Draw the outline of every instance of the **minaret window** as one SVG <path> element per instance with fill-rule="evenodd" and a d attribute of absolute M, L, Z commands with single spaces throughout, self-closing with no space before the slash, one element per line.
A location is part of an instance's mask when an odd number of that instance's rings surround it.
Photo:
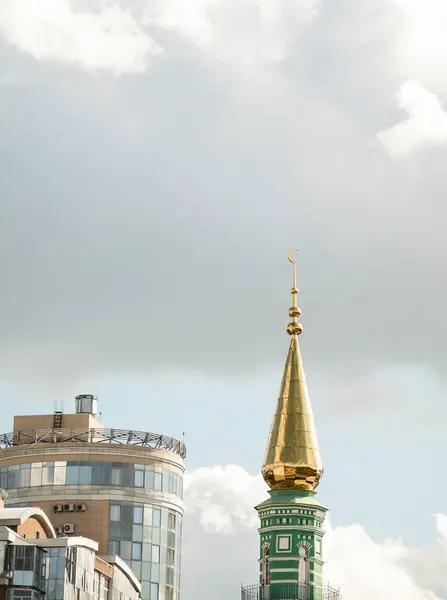
<path fill-rule="evenodd" d="M 280 552 L 290 552 L 291 550 L 291 535 L 281 535 L 277 537 L 277 551 Z"/>

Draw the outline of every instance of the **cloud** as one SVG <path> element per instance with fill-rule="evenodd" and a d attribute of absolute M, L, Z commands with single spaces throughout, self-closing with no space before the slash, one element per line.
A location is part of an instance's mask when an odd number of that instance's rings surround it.
<path fill-rule="evenodd" d="M 233 533 L 238 530 L 240 526 L 253 527 L 257 526 L 257 516 L 253 508 L 253 499 L 258 498 L 258 503 L 267 497 L 266 486 L 261 477 L 250 477 L 242 467 L 231 465 L 225 467 L 201 468 L 195 470 L 191 473 L 187 473 L 185 477 L 186 503 L 188 514 L 196 516 L 202 526 L 207 532 L 227 534 Z"/>
<path fill-rule="evenodd" d="M 149 57 L 162 53 L 161 47 L 150 38 L 130 12 L 120 7 L 118 3 L 108 3 L 100 4 L 97 10 L 93 10 L 94 2 L 88 3 L 89 10 L 74 11 L 72 0 L 16 0 L 12 2 L 5 2 L 0 4 L 0 33 L 7 42 L 21 51 L 29 54 L 39 61 L 48 60 L 71 64 L 87 71 L 107 71 L 117 75 L 142 72 L 146 68 Z"/>
<path fill-rule="evenodd" d="M 177 33 L 202 50 L 211 58 L 229 64 L 233 67 L 251 67 L 257 64 L 276 63 L 284 59 L 289 54 L 290 48 L 296 40 L 297 29 L 316 15 L 320 6 L 320 0 L 282 0 L 272 3 L 267 0 L 191 0 L 187 3 L 176 0 L 149 0 L 146 4 L 147 8 L 144 20 L 146 24 Z"/>
<path fill-rule="evenodd" d="M 189 474 L 185 497 L 187 507 L 185 523 L 183 577 L 185 600 L 190 600 L 199 594 L 203 597 L 212 590 L 213 599 L 224 600 L 230 596 L 237 597 L 240 582 L 256 583 L 258 550 L 257 537 L 257 517 L 253 507 L 265 498 L 265 485 L 260 476 L 251 476 L 239 466 L 201 468 Z M 428 581 L 425 588 L 417 583 L 421 566 L 419 559 L 409 565 L 410 556 L 414 557 L 414 550 L 398 539 L 373 540 L 361 525 L 335 526 L 328 524 L 325 539 L 325 578 L 334 587 L 340 587 L 345 600 L 440 600 Z M 441 546 L 447 542 L 447 517 L 437 515 L 437 524 L 440 546 L 436 550 L 447 559 Z M 191 550 L 200 548 L 200 570 L 202 577 L 198 578 L 197 555 Z M 444 564 L 439 564 L 439 575 L 447 582 Z"/>
<path fill-rule="evenodd" d="M 73 65 L 90 72 L 107 71 L 119 76 L 125 73 L 140 73 L 146 69 L 150 57 L 164 53 L 164 49 L 150 37 L 147 30 L 173 32 L 204 51 L 208 57 L 236 67 L 278 62 L 285 58 L 296 37 L 296 28 L 316 14 L 321 0 L 280 0 L 274 4 L 264 0 L 193 0 L 186 2 L 175 0 L 142 0 L 132 3 L 122 0 L 102 3 L 91 0 L 79 4 L 79 0 L 19 0 L 0 6 L 0 33 L 8 43 L 40 60 L 57 61 Z"/>
<path fill-rule="evenodd" d="M 378 133 L 377 137 L 389 154 L 396 156 L 401 156 L 430 145 L 442 145 L 447 143 L 447 114 L 442 107 L 438 97 L 424 88 L 418 81 L 411 81 L 402 85 L 399 92 L 399 107 L 410 115 L 406 121 L 397 124 L 388 129 Z"/>

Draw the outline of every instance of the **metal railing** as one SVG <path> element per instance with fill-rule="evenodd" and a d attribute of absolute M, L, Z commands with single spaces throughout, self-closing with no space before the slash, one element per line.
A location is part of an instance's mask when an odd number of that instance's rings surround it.
<path fill-rule="evenodd" d="M 242 586 L 241 593 L 241 600 L 343 600 L 339 590 L 334 589 L 327 585 L 323 586 L 319 586 L 310 584 L 290 583 L 283 583 L 274 585 L 262 585 Z"/>
<path fill-rule="evenodd" d="M 0 434 L 0 448 L 10 448 L 25 445 L 69 443 L 89 443 L 130 445 L 170 451 L 184 458 L 186 457 L 186 448 L 183 442 L 167 436 L 152 433 L 118 429 L 104 429 L 100 428 L 84 429 L 52 428 L 54 429 L 20 430 L 14 433 Z"/>

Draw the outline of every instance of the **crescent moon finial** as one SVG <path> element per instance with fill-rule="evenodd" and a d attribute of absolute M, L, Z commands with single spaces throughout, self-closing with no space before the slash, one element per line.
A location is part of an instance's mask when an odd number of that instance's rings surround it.
<path fill-rule="evenodd" d="M 288 259 L 290 263 L 295 264 L 296 264 L 296 259 L 295 261 L 292 257 L 292 253 L 297 251 L 297 249 L 290 249 L 288 253 Z"/>
<path fill-rule="evenodd" d="M 297 300 L 298 290 L 297 285 L 296 264 L 296 260 L 292 256 L 293 252 L 297 251 L 297 249 L 291 249 L 288 253 L 288 261 L 292 264 L 293 268 L 293 285 L 291 290 L 292 298 L 292 306 L 289 310 L 289 316 L 291 317 L 291 321 L 288 325 L 286 329 L 290 336 L 294 336 L 299 335 L 302 331 L 302 327 L 300 323 L 298 323 L 297 318 L 300 316 L 301 312 L 297 305 Z"/>

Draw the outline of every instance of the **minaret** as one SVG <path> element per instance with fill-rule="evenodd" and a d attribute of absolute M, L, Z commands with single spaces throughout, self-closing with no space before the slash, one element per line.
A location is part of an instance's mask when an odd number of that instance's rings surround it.
<path fill-rule="evenodd" d="M 290 337 L 290 344 L 279 395 L 269 434 L 262 470 L 262 474 L 270 489 L 270 498 L 256 507 L 260 518 L 260 600 L 286 599 L 291 600 L 320 600 L 324 598 L 338 598 L 337 592 L 332 591 L 335 595 L 328 595 L 328 589 L 322 587 L 322 571 L 323 561 L 322 542 L 324 533 L 323 523 L 327 509 L 316 500 L 315 491 L 323 472 L 312 411 L 299 347 L 298 338 L 303 329 L 298 320 L 301 312 L 297 305 L 296 261 L 292 257 L 292 249 L 287 256 L 293 266 L 292 307 L 288 310 L 291 320 L 286 329 Z"/>

